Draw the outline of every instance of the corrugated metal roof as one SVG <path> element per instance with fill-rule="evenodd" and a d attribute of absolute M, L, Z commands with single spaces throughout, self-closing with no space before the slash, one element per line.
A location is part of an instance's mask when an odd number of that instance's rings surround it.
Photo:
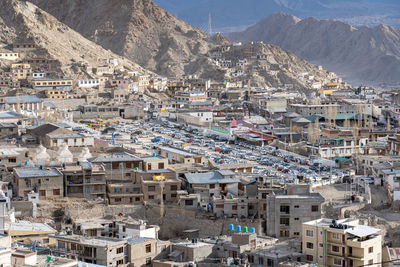
<path fill-rule="evenodd" d="M 375 234 L 381 230 L 379 229 L 363 225 L 359 225 L 354 228 L 355 229 L 351 229 L 347 232 L 355 236 L 360 237 L 364 237 L 366 236 Z"/>
<path fill-rule="evenodd" d="M 19 101 L 21 104 L 28 103 L 39 103 L 43 101 L 38 97 L 34 95 L 32 96 L 28 96 L 29 95 L 25 96 L 19 96 Z M 17 97 L 11 96 L 7 97 L 5 97 L 5 102 L 8 104 L 16 104 L 17 102 Z"/>
<path fill-rule="evenodd" d="M 226 178 L 223 176 L 218 172 L 207 172 L 205 173 L 187 173 L 186 172 L 185 177 L 190 184 L 203 184 L 228 183 L 239 183 L 240 181 L 239 179 L 231 178 Z"/>

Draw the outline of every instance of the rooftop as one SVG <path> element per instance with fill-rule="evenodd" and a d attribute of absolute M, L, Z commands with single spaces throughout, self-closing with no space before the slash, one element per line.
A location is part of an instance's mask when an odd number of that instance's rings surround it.
<path fill-rule="evenodd" d="M 17 175 L 21 178 L 28 178 L 43 177 L 47 177 L 62 176 L 62 173 L 60 172 L 55 168 L 42 168 L 38 167 L 40 168 L 15 168 L 14 170 Z"/>

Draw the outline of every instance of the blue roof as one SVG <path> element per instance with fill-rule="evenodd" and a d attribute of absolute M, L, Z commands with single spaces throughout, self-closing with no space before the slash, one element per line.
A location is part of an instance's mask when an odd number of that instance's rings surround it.
<path fill-rule="evenodd" d="M 15 112 L 9 111 L 5 112 L 0 112 L 0 118 L 17 118 L 15 117 L 20 118 L 24 116 L 20 114 Z"/>
<path fill-rule="evenodd" d="M 38 97 L 34 95 L 32 96 L 27 95 L 25 96 L 19 96 L 19 101 L 21 104 L 24 103 L 35 103 L 42 102 L 42 100 Z M 17 102 L 17 97 L 11 96 L 7 97 L 5 97 L 5 102 L 9 104 L 16 104 Z"/>
<path fill-rule="evenodd" d="M 129 244 L 135 244 L 148 241 L 155 240 L 152 238 L 138 238 L 134 239 L 128 239 L 127 242 Z"/>
<path fill-rule="evenodd" d="M 15 168 L 14 170 L 19 177 L 22 178 L 28 178 L 45 177 L 62 176 L 62 175 L 57 169 L 53 168 L 42 168 L 44 169 L 36 168 Z"/>
<path fill-rule="evenodd" d="M 215 172 L 197 173 L 187 173 L 186 172 L 185 177 L 190 184 L 213 184 L 218 183 L 222 184 L 229 183 L 239 183 L 240 181 L 239 179 L 224 177 L 220 172 L 216 171 Z M 226 175 L 229 173 L 224 171 L 224 174 Z"/>

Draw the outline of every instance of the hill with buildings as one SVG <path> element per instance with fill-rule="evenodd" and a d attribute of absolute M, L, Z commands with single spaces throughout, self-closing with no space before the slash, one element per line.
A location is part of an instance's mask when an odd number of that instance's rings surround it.
<path fill-rule="evenodd" d="M 25 52 L 31 57 L 39 57 L 51 59 L 58 61 L 61 69 L 65 75 L 73 76 L 79 73 L 77 66 L 82 62 L 91 66 L 102 64 L 99 60 L 113 58 L 117 58 L 121 66 L 133 71 L 144 71 L 140 66 L 105 49 L 89 40 L 59 21 L 51 15 L 29 2 L 13 0 L 2 0 L 0 3 L 0 28 L 3 29 L 0 33 L 0 41 L 5 49 L 10 48 L 16 43 L 27 43 L 34 44 L 36 49 Z"/>
<path fill-rule="evenodd" d="M 62 0 L 51 1 L 47 0 L 31 0 L 31 1 L 55 16 L 59 20 L 89 39 L 107 49 L 136 62 L 145 68 L 166 76 L 178 76 L 184 74 L 184 66 L 196 60 L 198 55 L 206 54 L 209 49 L 224 42 L 221 38 L 211 38 L 204 32 L 176 18 L 149 0 L 134 0 L 130 1 L 118 0 L 114 1 L 108 0 L 85 1 L 75 0 L 66 1 Z"/>
<path fill-rule="evenodd" d="M 313 63 L 319 64 L 340 74 L 349 81 L 355 83 L 363 83 L 378 84 L 382 83 L 395 84 L 400 83 L 400 40 L 400 29 L 382 24 L 371 28 L 365 26 L 356 28 L 342 22 L 333 20 L 320 20 L 313 18 L 302 19 L 283 13 L 276 13 L 241 32 L 230 34 L 230 40 L 243 42 L 260 41 L 280 46 L 284 49 L 292 51 L 298 56 Z"/>

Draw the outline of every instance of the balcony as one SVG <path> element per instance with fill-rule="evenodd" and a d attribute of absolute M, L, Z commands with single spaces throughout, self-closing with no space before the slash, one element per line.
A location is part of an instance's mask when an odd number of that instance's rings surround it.
<path fill-rule="evenodd" d="M 363 248 L 361 249 L 367 248 L 373 246 L 378 242 L 379 243 L 381 242 L 380 237 L 381 236 L 376 236 L 374 237 L 370 237 L 365 240 L 360 240 L 359 238 L 347 239 L 346 241 L 346 245 L 351 247 L 358 248 Z"/>

